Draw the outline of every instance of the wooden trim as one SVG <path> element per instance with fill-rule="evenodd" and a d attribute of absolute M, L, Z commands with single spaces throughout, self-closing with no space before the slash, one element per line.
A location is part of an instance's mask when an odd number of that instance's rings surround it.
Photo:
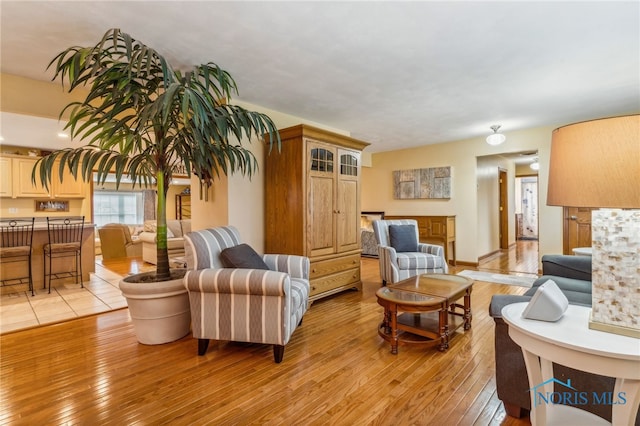
<path fill-rule="evenodd" d="M 456 266 L 465 266 L 478 267 L 479 263 L 480 262 L 475 262 L 463 261 L 457 260 L 456 262 Z"/>
<path fill-rule="evenodd" d="M 498 249 L 484 255 L 480 256 L 479 256 L 478 260 L 481 261 L 489 257 L 501 252 L 502 250 L 503 249 Z"/>
<path fill-rule="evenodd" d="M 309 138 L 326 142 L 342 147 L 362 150 L 371 144 L 348 136 L 347 136 L 334 133 L 330 131 L 303 124 L 299 124 L 291 127 L 279 130 L 281 140 L 297 138 L 301 137 L 305 138 Z M 265 136 L 265 141 L 268 145 L 269 142 Z"/>

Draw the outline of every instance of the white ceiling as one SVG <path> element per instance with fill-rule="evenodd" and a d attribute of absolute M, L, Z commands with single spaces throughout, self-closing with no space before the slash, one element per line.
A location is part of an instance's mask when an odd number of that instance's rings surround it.
<path fill-rule="evenodd" d="M 241 93 L 235 98 L 350 132 L 352 136 L 373 143 L 367 151 L 374 152 L 486 136 L 492 124 L 501 124 L 503 133 L 540 126 L 558 126 L 584 120 L 640 112 L 640 2 L 591 1 L 547 2 L 529 1 L 465 2 L 342 2 L 96 1 L 5 1 L 0 2 L 1 72 L 50 81 L 46 68 L 55 55 L 71 45 L 94 45 L 110 27 L 117 27 L 160 51 L 175 65 L 180 67 L 214 61 L 230 72 L 237 82 Z M 12 125 L 3 113 L 3 134 Z"/>

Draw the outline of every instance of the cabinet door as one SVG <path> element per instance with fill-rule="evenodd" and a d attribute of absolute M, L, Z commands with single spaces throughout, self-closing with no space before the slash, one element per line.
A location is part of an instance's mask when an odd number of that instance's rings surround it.
<path fill-rule="evenodd" d="M 42 186 L 39 181 L 34 185 L 32 182 L 32 170 L 38 158 L 13 158 L 13 164 L 14 170 L 13 174 L 14 178 L 14 196 L 26 198 L 33 197 L 49 197 L 49 191 Z"/>
<path fill-rule="evenodd" d="M 337 218 L 336 248 L 338 252 L 342 252 L 352 250 L 360 249 L 360 217 L 359 208 L 360 202 L 359 195 L 360 153 L 348 150 L 338 149 L 339 165 L 337 183 L 337 198 L 336 202 Z"/>
<path fill-rule="evenodd" d="M 596 208 L 589 208 L 563 207 L 563 213 L 564 217 L 563 224 L 563 254 L 568 255 L 573 253 L 573 249 L 579 247 L 591 247 L 592 243 L 591 226 L 592 212 Z"/>
<path fill-rule="evenodd" d="M 446 241 L 447 231 L 447 217 L 429 217 L 428 220 L 429 237 L 432 238 L 443 241 Z"/>
<path fill-rule="evenodd" d="M 11 158 L 0 157 L 0 197 L 13 197 L 13 191 L 12 160 Z"/>
<path fill-rule="evenodd" d="M 307 145 L 307 157 L 306 161 L 308 174 L 307 244 L 307 250 L 308 256 L 318 256 L 335 253 L 335 239 L 336 229 L 335 218 L 336 214 L 335 201 L 336 184 L 335 183 L 336 151 L 333 147 L 310 141 Z"/>
<path fill-rule="evenodd" d="M 54 198 L 85 198 L 84 188 L 85 190 L 85 183 L 79 175 L 77 181 L 69 170 L 65 169 L 62 183 L 58 177 L 59 167 L 56 163 L 53 172 L 53 177 L 52 182 Z"/>

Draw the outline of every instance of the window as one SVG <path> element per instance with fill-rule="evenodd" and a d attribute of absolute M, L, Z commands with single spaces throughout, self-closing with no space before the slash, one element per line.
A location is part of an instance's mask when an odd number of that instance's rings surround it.
<path fill-rule="evenodd" d="M 107 191 L 96 191 L 94 194 L 94 221 L 97 226 L 103 226 L 109 223 L 136 224 L 142 224 L 144 221 L 143 196 L 142 191 L 123 192 Z"/>
<path fill-rule="evenodd" d="M 358 176 L 358 160 L 356 156 L 349 154 L 344 154 L 340 156 L 340 171 L 341 175 Z"/>
<path fill-rule="evenodd" d="M 327 149 L 319 148 L 315 148 L 311 150 L 311 171 L 329 172 L 333 172 L 333 153 Z"/>

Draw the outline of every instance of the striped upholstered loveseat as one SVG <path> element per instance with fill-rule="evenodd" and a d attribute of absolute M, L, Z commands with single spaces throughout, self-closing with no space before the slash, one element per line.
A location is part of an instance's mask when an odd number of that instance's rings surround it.
<path fill-rule="evenodd" d="M 309 258 L 292 255 L 263 255 L 262 258 L 269 270 L 224 268 L 220 255 L 224 249 L 241 245 L 239 232 L 235 227 L 226 226 L 187 233 L 185 237 L 185 246 L 187 270 L 184 281 L 189 294 L 193 336 L 199 339 L 198 354 L 205 355 L 210 339 L 219 340 L 272 344 L 275 363 L 281 363 L 285 347 L 296 327 L 300 324 L 308 306 L 309 290 Z"/>
<path fill-rule="evenodd" d="M 417 221 L 412 219 L 399 219 L 397 220 L 374 220 L 372 224 L 378 244 L 380 275 L 384 284 L 397 282 L 416 275 L 428 273 L 448 273 L 448 265 L 444 256 L 444 247 L 436 245 L 419 243 Z M 411 251 L 399 251 L 394 247 L 390 233 L 390 226 L 412 226 L 415 230 L 416 249 Z"/>

